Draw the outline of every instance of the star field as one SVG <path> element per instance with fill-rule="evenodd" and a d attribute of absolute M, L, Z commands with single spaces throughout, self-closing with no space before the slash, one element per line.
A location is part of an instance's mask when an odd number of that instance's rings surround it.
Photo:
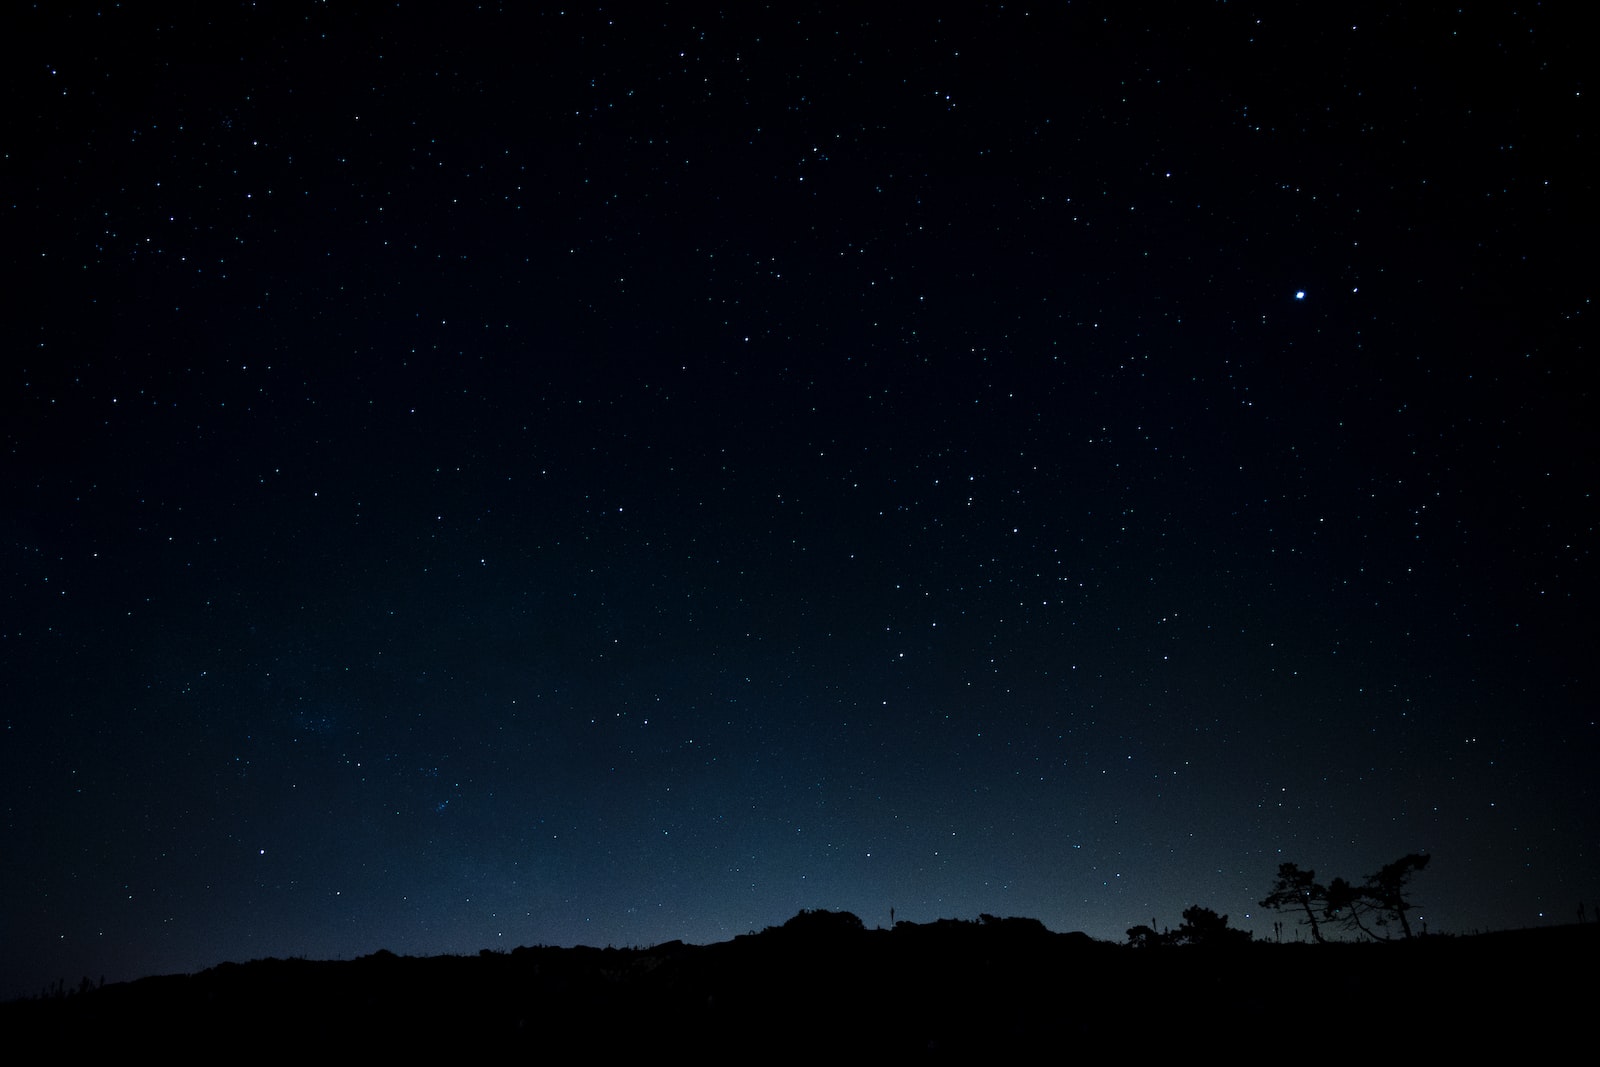
<path fill-rule="evenodd" d="M 517 945 L 720 941 L 818 906 L 888 921 L 1020 914 L 1108 939 L 1199 902 L 1268 937 L 1258 906 L 1282 861 L 1357 880 L 1408 851 L 1435 857 L 1415 886 L 1429 930 L 1459 932 L 1573 921 L 1600 881 L 1592 769 L 1600 744 L 1588 671 L 1596 514 L 1588 350 L 1591 114 L 1576 26 L 1546 8 L 1342 12 L 1224 3 L 1159 16 L 1115 7 L 792 8 L 228 7 L 198 16 L 57 4 L 18 14 L 6 48 L 4 499 L 1 994 L 31 994 L 58 977 L 123 979 L 263 956 L 465 952 Z"/>

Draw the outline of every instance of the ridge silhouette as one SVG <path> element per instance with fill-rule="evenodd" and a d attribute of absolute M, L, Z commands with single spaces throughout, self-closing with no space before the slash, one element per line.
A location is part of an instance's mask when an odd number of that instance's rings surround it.
<path fill-rule="evenodd" d="M 136 1047 L 196 1050 L 240 1047 L 410 1053 L 507 1045 L 552 1055 L 656 1053 L 677 1050 L 719 1057 L 849 1051 L 877 1055 L 1171 1051 L 1313 1044 L 1324 1052 L 1479 1050 L 1579 1031 L 1591 996 L 1565 969 L 1600 948 L 1600 924 L 1459 937 L 1436 935 L 1386 943 L 1280 944 L 1233 940 L 1149 950 L 1046 929 L 1038 920 L 990 916 L 870 929 L 849 912 L 803 911 L 780 926 L 702 947 L 675 941 L 646 948 L 526 947 L 471 956 L 404 957 L 382 950 L 352 961 L 262 960 L 48 995 L 0 1005 L 0 1026 L 19 1049 L 40 1037 L 88 1050 Z M 1343 1012 L 1350 1025 L 1330 1025 Z"/>

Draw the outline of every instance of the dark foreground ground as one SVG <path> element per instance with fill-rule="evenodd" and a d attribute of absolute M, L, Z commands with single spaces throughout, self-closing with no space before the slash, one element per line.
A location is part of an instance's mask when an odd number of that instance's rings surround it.
<path fill-rule="evenodd" d="M 792 921 L 784 927 L 706 947 L 671 943 L 647 949 L 529 948 L 475 957 L 404 958 L 382 953 L 352 961 L 263 960 L 0 1005 L 0 1029 L 12 1050 L 213 1055 L 275 1050 L 352 1054 L 497 1051 L 524 1058 L 681 1052 L 702 1058 L 785 1058 L 817 1054 L 961 1057 L 999 1053 L 1051 1055 L 1231 1052 L 1309 1061 L 1507 1051 L 1526 1056 L 1592 1047 L 1600 925 L 1375 944 L 1199 946 L 1136 949 L 1048 931 L 1031 920 L 902 924 L 891 931 Z"/>

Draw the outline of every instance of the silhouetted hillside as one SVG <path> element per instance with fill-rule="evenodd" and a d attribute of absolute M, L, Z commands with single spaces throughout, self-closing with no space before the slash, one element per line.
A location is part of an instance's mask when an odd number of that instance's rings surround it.
<path fill-rule="evenodd" d="M 259 1049 L 374 1052 L 516 1047 L 535 1054 L 688 1052 L 703 1056 L 764 1056 L 829 1051 L 883 1055 L 1251 1049 L 1275 1055 L 1379 1055 L 1504 1047 L 1531 1051 L 1584 1031 L 1583 1012 L 1594 1000 L 1587 967 L 1600 943 L 1600 925 L 1453 938 L 1434 936 L 1402 944 L 1248 944 L 1212 949 L 1193 945 L 1142 949 L 1050 932 L 1034 919 L 942 920 L 869 931 L 849 913 L 803 912 L 782 926 L 707 947 L 672 942 L 647 949 L 525 948 L 470 957 L 409 958 L 381 952 L 350 962 L 265 959 L 0 1006 L 0 1024 L 16 1049 L 43 1038 L 62 1050 L 148 1049 L 189 1052 Z"/>

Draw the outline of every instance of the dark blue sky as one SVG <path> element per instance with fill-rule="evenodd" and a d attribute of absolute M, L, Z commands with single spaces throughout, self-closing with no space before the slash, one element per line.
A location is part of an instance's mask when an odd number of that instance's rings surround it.
<path fill-rule="evenodd" d="M 1600 743 L 1588 670 L 1596 511 L 1588 361 L 1593 124 L 1576 28 L 1544 8 L 1342 14 L 1314 5 L 1193 5 L 1178 20 L 1113 5 L 887 10 L 813 8 L 338 9 L 290 4 L 188 15 L 64 4 L 18 15 L 7 38 L 5 387 L 1 955 L 6 996 L 85 974 L 119 979 L 262 956 L 464 952 L 523 944 L 714 942 L 822 906 L 886 922 L 1015 913 L 1108 939 L 1199 902 L 1269 936 L 1258 902 L 1282 861 L 1357 880 L 1408 851 L 1434 856 L 1415 886 L 1429 929 L 1456 932 L 1572 921 L 1600 880 L 1593 768 Z"/>

